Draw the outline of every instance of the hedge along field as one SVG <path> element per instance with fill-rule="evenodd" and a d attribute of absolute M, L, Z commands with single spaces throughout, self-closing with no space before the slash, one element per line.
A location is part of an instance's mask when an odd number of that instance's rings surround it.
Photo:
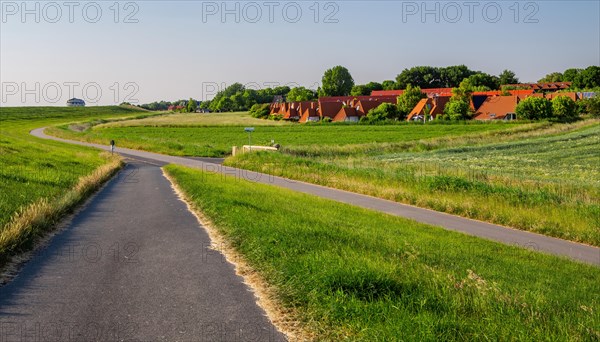
<path fill-rule="evenodd" d="M 335 157 L 336 146 L 329 153 L 324 146 L 312 152 L 293 150 L 287 153 L 256 153 L 228 159 L 226 165 L 264 172 L 420 206 L 579 242 L 600 246 L 600 171 L 598 167 L 600 163 L 600 126 L 597 120 L 567 125 L 555 125 L 545 130 L 545 136 L 532 131 L 532 137 L 523 136 L 518 140 L 490 144 L 489 140 L 475 145 L 416 152 L 368 154 L 352 153 L 342 157 Z"/>
<path fill-rule="evenodd" d="M 186 125 L 175 127 L 177 120 L 169 124 L 169 116 L 157 119 L 148 119 L 148 124 L 155 125 L 159 119 L 161 124 L 157 126 L 108 127 L 103 125 L 81 132 L 74 131 L 65 125 L 49 131 L 54 135 L 66 138 L 98 143 L 113 139 L 123 147 L 174 155 L 187 156 L 222 157 L 231 153 L 232 146 L 240 146 L 249 144 L 248 134 L 244 132 L 244 126 L 219 125 L 190 127 Z M 497 131 L 518 127 L 518 123 L 482 123 L 435 125 L 407 124 L 373 126 L 350 124 L 294 124 L 278 126 L 258 126 L 252 136 L 252 144 L 261 145 L 270 145 L 272 141 L 283 146 L 331 146 L 365 144 L 393 143 L 404 141 L 415 141 L 443 137 L 453 137 Z M 146 120 L 137 120 L 138 125 L 143 125 Z"/>
<path fill-rule="evenodd" d="M 9 108 L 1 107 L 0 113 L 0 266 L 8 255 L 27 247 L 37 235 L 51 226 L 53 222 L 113 173 L 120 165 L 119 159 L 94 149 L 35 138 L 29 134 L 30 130 L 50 125 L 83 120 L 99 120 L 119 117 L 149 115 L 136 109 L 120 107 L 69 108 L 49 107 L 29 107 Z"/>
<path fill-rule="evenodd" d="M 171 165 L 164 168 L 194 204 L 273 289 L 272 297 L 284 312 L 293 312 L 293 317 L 313 340 L 326 341 L 352 340 L 361 341 L 415 340 L 600 340 L 600 268 L 568 260 L 453 232 L 403 219 L 271 186 L 253 183 L 231 177 Z"/>

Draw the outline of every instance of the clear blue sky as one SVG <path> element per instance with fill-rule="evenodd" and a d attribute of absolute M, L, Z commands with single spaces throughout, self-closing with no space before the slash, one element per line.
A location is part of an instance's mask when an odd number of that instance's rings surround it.
<path fill-rule="evenodd" d="M 296 84 L 315 88 L 327 68 L 342 64 L 350 70 L 357 84 L 392 79 L 405 68 L 420 65 L 442 66 L 464 64 L 473 69 L 498 74 L 504 69 L 514 70 L 521 81 L 536 81 L 549 72 L 600 64 L 600 1 L 537 1 L 529 2 L 503 1 L 466 2 L 356 1 L 319 2 L 317 7 L 314 1 L 288 1 L 226 2 L 227 9 L 221 7 L 222 2 L 180 1 L 136 1 L 119 3 L 118 14 L 113 1 L 81 2 L 70 8 L 57 1 L 58 9 L 46 2 L 28 2 L 24 9 L 19 1 L 2 1 L 2 19 L 0 30 L 0 74 L 3 95 L 1 105 L 63 105 L 69 94 L 68 83 L 73 82 L 73 96 L 96 100 L 96 104 L 111 104 L 121 102 L 130 94 L 140 103 L 193 97 L 199 99 L 211 98 L 217 85 L 241 82 L 255 88 L 273 84 Z M 137 22 L 123 23 L 131 13 L 130 19 Z M 225 19 L 220 14 L 228 9 Z M 102 15 L 95 15 L 99 7 Z M 429 10 L 423 19 L 423 10 Z"/>

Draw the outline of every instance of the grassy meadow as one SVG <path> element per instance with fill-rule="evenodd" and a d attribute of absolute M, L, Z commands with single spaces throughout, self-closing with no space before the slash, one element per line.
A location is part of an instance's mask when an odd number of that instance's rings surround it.
<path fill-rule="evenodd" d="M 264 126 L 257 126 L 252 136 L 252 145 L 270 145 L 272 141 L 286 147 L 293 148 L 299 146 L 349 146 L 369 144 L 392 144 L 400 142 L 414 142 L 426 139 L 455 137 L 473 134 L 480 134 L 517 128 L 519 124 L 510 123 L 502 124 L 479 124 L 475 123 L 465 124 L 423 126 L 419 124 L 407 124 L 372 126 L 341 124 L 283 124 L 279 122 L 254 119 L 248 115 L 236 114 L 178 114 L 129 122 L 125 121 L 94 126 L 87 130 L 79 131 L 67 125 L 52 129 L 50 133 L 57 136 L 91 142 L 101 142 L 113 139 L 122 147 L 144 150 L 172 155 L 210 157 L 222 157 L 230 154 L 233 146 L 248 145 L 248 136 L 244 131 L 244 127 L 255 124 L 249 121 L 247 125 L 229 124 L 233 122 L 257 120 Z M 224 116 L 218 125 L 219 115 Z M 212 115 L 204 120 L 204 115 Z"/>
<path fill-rule="evenodd" d="M 27 248 L 37 235 L 47 228 L 111 175 L 120 167 L 120 159 L 94 149 L 45 140 L 33 137 L 28 133 L 32 129 L 50 125 L 87 120 L 98 120 L 136 116 L 149 114 L 135 109 L 119 107 L 73 108 L 49 107 L 31 107 L 9 108 L 1 107 L 0 112 L 0 189 L 0 265 L 7 260 L 9 255 Z"/>
<path fill-rule="evenodd" d="M 109 122 L 83 127 L 68 125 L 52 128 L 49 133 L 66 138 L 102 143 L 114 138 L 119 146 L 173 155 L 218 157 L 227 156 L 233 146 L 248 144 L 248 137 L 243 128 L 251 125 L 257 128 L 252 135 L 252 144 L 267 145 L 274 141 L 282 146 L 281 153 L 258 153 L 227 158 L 226 165 L 258 171 L 356 192 L 580 242 L 600 246 L 600 203 L 598 138 L 599 120 L 586 120 L 571 124 L 545 122 L 420 124 L 402 123 L 395 125 L 320 124 L 300 125 L 253 119 L 246 113 L 214 114 L 174 114 L 127 121 Z"/>
<path fill-rule="evenodd" d="M 195 206 L 271 288 L 270 296 L 295 325 L 302 328 L 304 336 L 318 341 L 459 340 L 553 340 L 592 341 L 600 339 L 600 268 L 516 247 L 488 241 L 399 218 L 275 187 L 172 165 L 164 168 Z"/>
<path fill-rule="evenodd" d="M 546 135 L 536 131 L 520 134 L 518 139 L 507 137 L 508 141 L 494 142 L 493 138 L 476 144 L 448 147 L 431 147 L 429 151 L 408 148 L 403 152 L 380 151 L 369 154 L 358 152 L 335 157 L 338 146 L 327 152 L 324 146 L 314 150 L 293 149 L 286 153 L 260 153 L 238 156 L 227 161 L 227 165 L 265 172 L 281 176 L 366 194 L 477 219 L 589 244 L 600 247 L 600 153 L 600 125 L 596 121 L 544 128 Z"/>

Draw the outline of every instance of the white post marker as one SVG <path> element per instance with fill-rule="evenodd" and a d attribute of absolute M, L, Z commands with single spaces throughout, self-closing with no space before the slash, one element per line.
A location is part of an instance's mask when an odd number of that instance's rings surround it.
<path fill-rule="evenodd" d="M 253 127 L 247 127 L 243 130 L 248 133 L 249 139 L 249 149 L 250 153 L 252 151 L 251 136 L 252 132 L 254 132 L 255 128 Z"/>
<path fill-rule="evenodd" d="M 111 140 L 110 143 L 111 154 L 115 153 L 114 152 L 115 145 L 115 141 L 113 140 Z"/>

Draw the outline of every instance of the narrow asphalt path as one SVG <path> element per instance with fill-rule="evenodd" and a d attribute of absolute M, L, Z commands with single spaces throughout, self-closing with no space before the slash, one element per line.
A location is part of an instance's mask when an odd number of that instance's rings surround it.
<path fill-rule="evenodd" d="M 233 168 L 189 158 L 170 156 L 148 152 L 122 148 L 118 148 L 117 152 L 126 157 L 141 159 L 162 165 L 171 163 L 232 176 L 238 178 L 260 183 L 273 185 L 378 211 L 397 216 L 409 218 L 419 222 L 425 223 L 503 243 L 570 258 L 590 264 L 600 265 L 600 248 L 529 232 L 523 231 L 443 213 L 364 195 L 283 178 L 261 173 Z M 69 140 L 49 136 L 44 133 L 44 128 L 40 128 L 30 132 L 37 137 L 108 150 L 108 146 Z"/>
<path fill-rule="evenodd" d="M 257 305 L 253 294 L 222 254 L 212 249 L 209 237 L 195 217 L 178 197 L 158 166 L 133 160 L 113 179 L 49 241 L 48 245 L 34 256 L 11 282 L 0 288 L 0 341 L 281 341 L 285 340 Z"/>

